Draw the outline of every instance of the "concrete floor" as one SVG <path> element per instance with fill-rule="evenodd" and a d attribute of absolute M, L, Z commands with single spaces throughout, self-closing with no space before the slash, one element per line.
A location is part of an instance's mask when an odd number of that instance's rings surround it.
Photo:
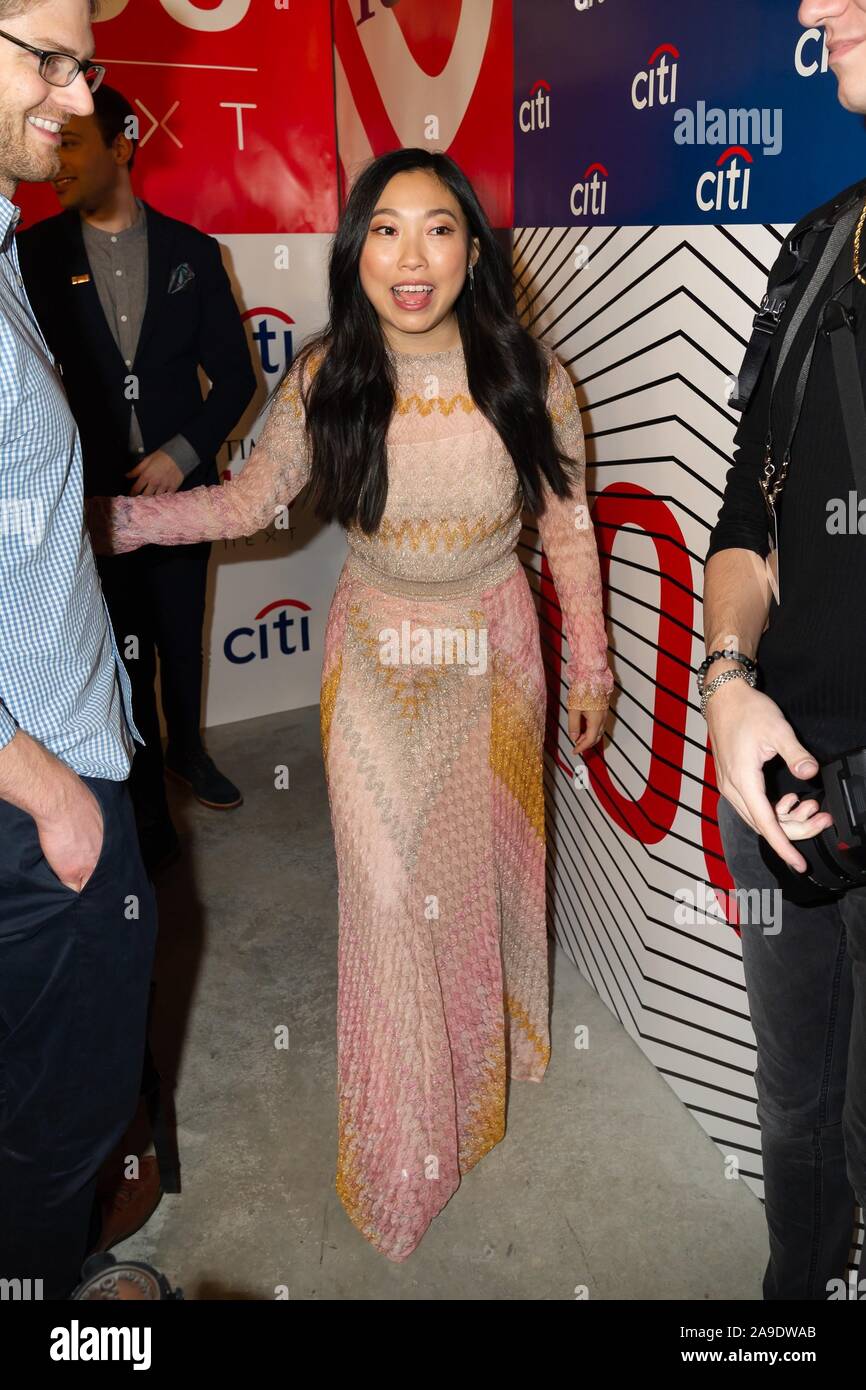
<path fill-rule="evenodd" d="M 411 1257 L 399 1266 L 379 1255 L 352 1226 L 334 1190 L 336 1143 L 335 1052 L 337 881 L 318 731 L 318 707 L 223 726 L 208 732 L 209 752 L 244 789 L 245 805 L 229 814 L 208 811 L 181 793 L 171 796 L 187 853 L 159 879 L 161 919 L 154 1046 L 163 1075 L 174 1076 L 184 1193 L 166 1196 L 147 1226 L 113 1252 L 152 1262 L 191 1298 L 272 1300 L 282 1285 L 293 1300 L 572 1300 L 579 1285 L 594 1299 L 758 1299 L 767 1249 L 762 1205 L 744 1184 L 725 1180 L 719 1152 L 564 955 L 553 955 L 552 1061 L 543 1084 L 511 1086 L 507 1136 L 466 1178 Z M 572 1045 L 575 1022 L 588 1023 L 594 1047 L 578 1053 Z M 274 788 L 275 766 L 290 767 L 290 789 Z M 275 1048 L 275 1029 L 289 1028 L 289 1050 Z"/>

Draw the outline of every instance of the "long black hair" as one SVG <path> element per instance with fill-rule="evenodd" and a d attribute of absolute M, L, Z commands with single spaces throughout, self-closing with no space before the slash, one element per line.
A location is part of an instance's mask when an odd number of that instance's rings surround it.
<path fill-rule="evenodd" d="M 386 439 L 395 401 L 396 373 L 388 356 L 379 319 L 360 282 L 359 263 L 374 209 L 387 182 L 398 173 L 419 170 L 429 172 L 451 191 L 466 216 L 469 239 L 478 238 L 479 256 L 474 268 L 474 293 L 466 280 L 454 305 L 463 347 L 469 390 L 475 404 L 495 428 L 515 466 L 524 504 L 536 512 L 541 504 L 541 473 L 557 496 L 568 496 L 574 464 L 558 450 L 545 402 L 549 369 L 542 348 L 517 319 L 510 264 L 465 173 L 447 154 L 408 147 L 375 157 L 358 175 L 344 209 L 329 257 L 329 321 L 325 329 L 304 345 L 293 366 L 302 374 L 308 357 L 319 359 L 304 398 L 311 460 L 310 500 L 318 517 L 345 525 L 356 521 L 367 534 L 377 529 L 385 508 L 388 488 Z"/>

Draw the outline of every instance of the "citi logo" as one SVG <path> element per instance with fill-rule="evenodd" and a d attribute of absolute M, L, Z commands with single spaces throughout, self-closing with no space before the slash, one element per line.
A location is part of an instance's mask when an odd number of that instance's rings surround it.
<path fill-rule="evenodd" d="M 828 55 L 825 30 L 818 28 L 806 29 L 800 36 L 795 49 L 794 64 L 797 74 L 802 77 L 810 77 L 819 72 L 824 75 L 828 70 Z"/>
<path fill-rule="evenodd" d="M 231 664 L 245 664 L 256 659 L 267 660 L 272 654 L 293 655 L 298 649 L 298 639 L 301 651 L 310 651 L 309 620 L 310 605 L 298 600 L 281 599 L 267 605 L 254 617 L 258 627 L 238 627 L 227 635 L 224 642 L 224 655 Z M 270 621 L 264 621 L 273 613 L 278 615 Z M 293 630 L 297 621 L 299 629 Z"/>
<path fill-rule="evenodd" d="M 663 44 L 658 46 L 648 60 L 647 69 L 636 74 L 632 82 L 631 93 L 632 105 L 638 110 L 657 105 L 672 104 L 676 99 L 677 67 L 680 54 L 676 47 L 670 44 Z"/>
<path fill-rule="evenodd" d="M 593 163 L 586 170 L 581 181 L 572 186 L 570 198 L 570 208 L 574 216 L 601 215 L 606 212 L 606 198 L 608 170 L 601 163 Z"/>
<path fill-rule="evenodd" d="M 550 98 L 551 86 L 544 79 L 540 79 L 533 84 L 528 98 L 521 103 L 518 112 L 518 122 L 521 130 L 525 133 L 550 128 Z"/>
<path fill-rule="evenodd" d="M 748 206 L 750 171 L 749 165 L 753 162 L 753 156 L 741 146 L 733 146 L 726 149 L 716 162 L 716 170 L 708 170 L 699 177 L 696 188 L 696 202 L 701 211 L 706 212 L 728 210 L 732 211 L 745 210 Z"/>
<path fill-rule="evenodd" d="M 570 207 L 576 217 L 586 217 L 591 214 L 597 217 L 606 211 L 607 203 L 607 171 L 604 164 L 591 164 L 580 183 L 576 183 L 571 191 Z"/>
<path fill-rule="evenodd" d="M 257 346 L 263 372 L 266 377 L 281 374 L 289 367 L 293 359 L 293 332 L 294 320 L 281 310 L 270 307 L 257 307 L 242 313 L 242 321 L 249 325 L 251 339 Z"/>

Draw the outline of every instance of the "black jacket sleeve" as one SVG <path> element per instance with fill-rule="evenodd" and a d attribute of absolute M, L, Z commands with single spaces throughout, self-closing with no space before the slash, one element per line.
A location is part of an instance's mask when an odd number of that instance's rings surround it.
<path fill-rule="evenodd" d="M 239 420 L 256 391 L 257 384 L 246 336 L 228 276 L 222 264 L 219 243 L 213 237 L 206 237 L 208 248 L 204 261 L 204 277 L 201 299 L 202 305 L 198 358 L 212 385 L 207 397 L 197 412 L 182 424 L 177 432 L 183 435 L 201 459 L 214 457 Z"/>

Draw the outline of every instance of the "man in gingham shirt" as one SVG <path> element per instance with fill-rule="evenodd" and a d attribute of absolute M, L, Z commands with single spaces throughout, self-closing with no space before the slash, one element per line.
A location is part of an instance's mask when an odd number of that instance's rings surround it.
<path fill-rule="evenodd" d="M 91 65 L 90 0 L 0 0 L 0 1280 L 36 1280 L 44 1298 L 67 1298 L 99 1230 L 95 1199 L 96 1175 L 135 1112 L 142 1067 L 147 1002 L 156 925 L 152 889 L 143 869 L 126 782 L 136 730 L 132 722 L 129 682 L 116 648 L 83 521 L 81 445 L 56 366 L 35 319 L 20 276 L 14 233 L 20 214 L 12 201 L 18 182 L 50 180 L 59 167 L 60 126 L 73 115 L 87 115 L 94 109 L 89 87 L 103 75 Z"/>

